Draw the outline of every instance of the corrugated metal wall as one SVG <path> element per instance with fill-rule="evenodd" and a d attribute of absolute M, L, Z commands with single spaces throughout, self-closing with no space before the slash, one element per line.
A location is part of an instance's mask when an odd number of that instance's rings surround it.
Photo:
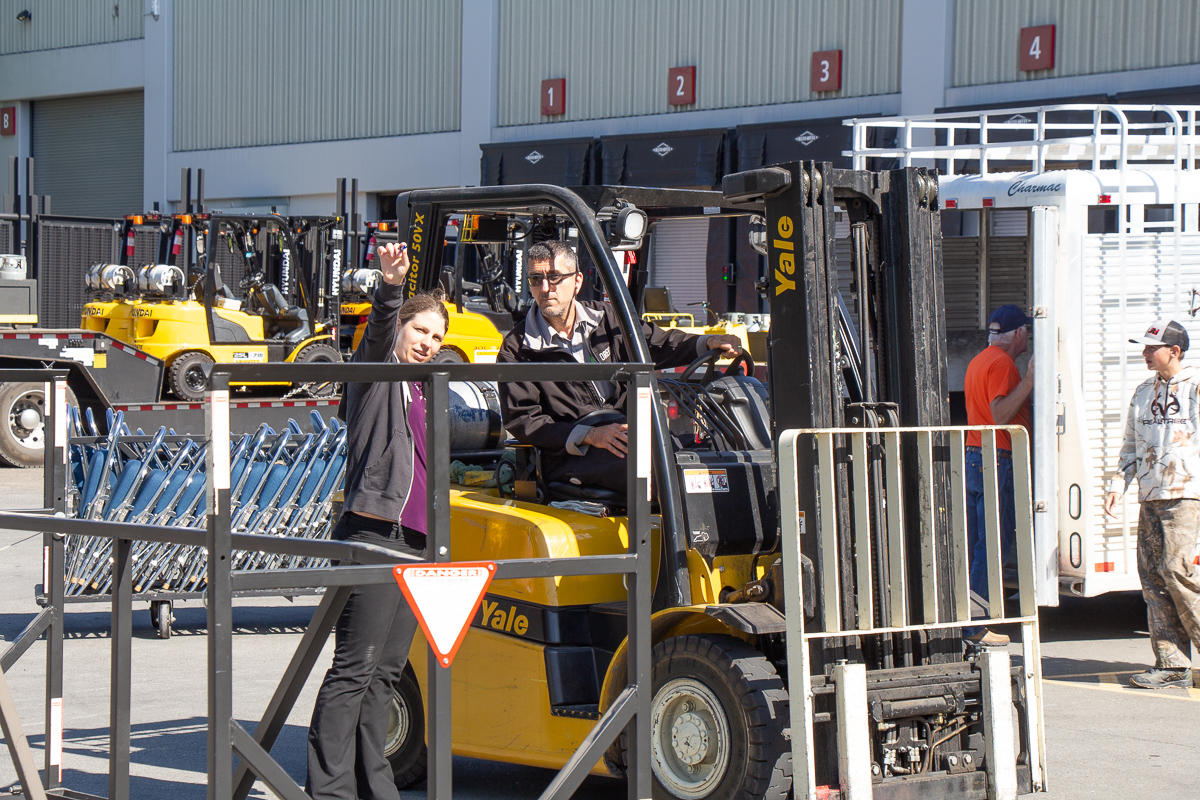
<path fill-rule="evenodd" d="M 143 38 L 143 0 L 0 0 L 0 55 L 76 46 L 97 44 Z M 24 9 L 33 15 L 28 22 L 17 22 L 16 17 Z"/>
<path fill-rule="evenodd" d="M 457 130 L 460 116 L 461 0 L 346 0 L 334 3 L 317 0 L 178 0 L 174 17 L 174 149 L 180 151 L 376 137 Z"/>
<path fill-rule="evenodd" d="M 794 102 L 831 97 L 887 94 L 899 91 L 901 4 L 892 0 L 698 0 L 599 0 L 567 3 L 556 0 L 500 0 L 498 122 L 501 126 Z M 842 91 L 815 94 L 810 91 L 810 60 L 815 50 L 843 49 Z M 684 108 L 667 105 L 668 68 L 696 65 L 696 104 Z M 566 114 L 545 118 L 540 114 L 539 93 L 542 79 L 566 77 Z"/>
<path fill-rule="evenodd" d="M 957 0 L 954 7 L 954 29 L 952 86 L 964 86 L 1172 66 L 1200 61 L 1200 25 L 1196 2 L 1189 0 L 978 0 Z M 1054 68 L 1032 72 L 1018 70 L 1018 49 L 1020 28 L 1054 23 L 1056 44 Z"/>

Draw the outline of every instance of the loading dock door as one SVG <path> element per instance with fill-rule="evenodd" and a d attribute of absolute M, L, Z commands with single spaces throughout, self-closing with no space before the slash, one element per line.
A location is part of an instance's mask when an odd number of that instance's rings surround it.
<path fill-rule="evenodd" d="M 143 93 L 138 91 L 37 101 L 32 104 L 32 151 L 36 166 L 34 182 L 36 193 L 50 196 L 52 213 L 59 215 L 104 217 L 118 217 L 143 210 Z"/>
<path fill-rule="evenodd" d="M 700 306 L 691 304 L 707 301 L 706 257 L 709 231 L 709 219 L 684 219 L 659 221 L 654 225 L 649 281 L 649 285 L 669 288 L 675 310 L 694 314 L 697 324 L 704 324 L 706 315 Z"/>

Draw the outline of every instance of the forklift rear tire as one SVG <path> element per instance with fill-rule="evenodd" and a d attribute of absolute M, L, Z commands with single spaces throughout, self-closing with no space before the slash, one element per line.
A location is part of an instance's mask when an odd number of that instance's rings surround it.
<path fill-rule="evenodd" d="M 337 349 L 327 342 L 314 342 L 304 347 L 294 358 L 294 363 L 341 363 L 343 359 Z M 328 397 L 338 393 L 339 384 L 332 382 L 314 382 L 305 384 L 310 394 L 315 397 Z"/>
<path fill-rule="evenodd" d="M 791 787 L 791 745 L 784 732 L 788 724 L 788 694 L 775 668 L 760 652 L 733 637 L 716 635 L 688 635 L 667 639 L 656 646 L 652 654 L 654 695 L 651 702 L 650 760 L 653 776 L 653 796 L 656 800 L 714 798 L 785 800 Z"/>
<path fill-rule="evenodd" d="M 457 351 L 448 347 L 443 347 L 431 360 L 432 363 L 465 363 L 463 356 Z"/>
<path fill-rule="evenodd" d="M 425 739 L 425 717 L 421 692 L 414 673 L 410 667 L 406 667 L 400 682 L 394 689 L 389 723 L 384 753 L 392 767 L 395 784 L 400 789 L 406 789 L 425 780 L 427 769 L 427 753 Z"/>
<path fill-rule="evenodd" d="M 21 468 L 39 467 L 44 465 L 46 399 L 44 385 L 40 383 L 2 383 L 0 387 L 0 460 L 11 466 Z M 67 388 L 67 404 L 78 407 L 78 402 L 72 390 Z"/>
<path fill-rule="evenodd" d="M 168 385 L 172 393 L 181 400 L 188 402 L 197 402 L 203 400 L 209 387 L 209 371 L 214 362 L 207 354 L 197 351 L 191 351 L 180 355 L 172 363 L 168 370 Z"/>

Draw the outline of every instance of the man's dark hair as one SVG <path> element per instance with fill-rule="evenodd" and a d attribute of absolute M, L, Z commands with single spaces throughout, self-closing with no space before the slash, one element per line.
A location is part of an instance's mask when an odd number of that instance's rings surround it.
<path fill-rule="evenodd" d="M 532 245 L 526 253 L 526 263 L 529 265 L 548 262 L 553 265 L 561 256 L 564 260 L 566 265 L 570 267 L 570 271 L 579 271 L 579 262 L 577 254 L 567 243 L 557 240 L 548 240 Z"/>

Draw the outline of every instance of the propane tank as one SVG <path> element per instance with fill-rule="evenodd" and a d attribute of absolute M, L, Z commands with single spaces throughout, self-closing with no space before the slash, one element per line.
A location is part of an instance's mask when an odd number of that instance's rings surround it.
<path fill-rule="evenodd" d="M 142 292 L 163 296 L 170 296 L 181 293 L 184 282 L 183 272 L 179 267 L 168 264 L 149 264 L 140 268 L 138 275 L 138 285 Z"/>
<path fill-rule="evenodd" d="M 499 448 L 504 438 L 498 391 L 495 383 L 482 381 L 450 382 L 450 448 L 452 452 L 491 450 Z"/>
<path fill-rule="evenodd" d="M 361 268 L 344 272 L 342 279 L 342 295 L 353 295 L 360 294 L 368 297 L 372 295 L 376 287 L 382 278 L 382 273 L 379 269 Z"/>
<path fill-rule="evenodd" d="M 136 286 L 136 279 L 132 269 L 124 265 L 98 263 L 91 266 L 86 273 L 85 280 L 87 288 L 97 291 L 106 291 L 120 294 L 124 294 Z"/>

